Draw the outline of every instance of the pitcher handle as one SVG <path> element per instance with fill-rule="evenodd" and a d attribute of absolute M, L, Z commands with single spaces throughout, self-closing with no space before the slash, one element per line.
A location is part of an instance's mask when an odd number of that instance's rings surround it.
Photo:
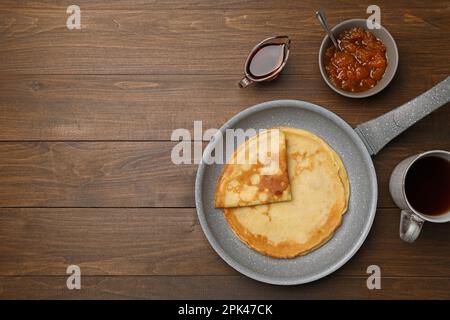
<path fill-rule="evenodd" d="M 238 84 L 240 88 L 244 88 L 248 86 L 248 85 L 252 83 L 252 80 L 248 79 L 250 78 L 245 77 L 241 79 Z"/>

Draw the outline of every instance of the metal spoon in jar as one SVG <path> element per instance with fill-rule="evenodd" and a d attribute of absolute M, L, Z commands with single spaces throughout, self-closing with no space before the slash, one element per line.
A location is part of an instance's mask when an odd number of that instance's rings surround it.
<path fill-rule="evenodd" d="M 330 29 L 327 23 L 325 13 L 322 9 L 321 9 L 316 12 L 316 16 L 322 26 L 327 33 L 337 50 L 341 50 L 336 39 Z"/>

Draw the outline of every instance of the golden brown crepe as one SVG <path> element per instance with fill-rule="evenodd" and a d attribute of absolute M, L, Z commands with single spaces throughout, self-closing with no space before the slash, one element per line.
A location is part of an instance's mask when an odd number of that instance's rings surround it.
<path fill-rule="evenodd" d="M 215 194 L 215 207 L 222 208 L 238 207 L 286 201 L 291 199 L 291 193 L 287 168 L 286 149 L 285 135 L 281 130 L 277 129 L 263 130 L 257 135 L 249 139 L 238 148 L 224 167 L 222 174 L 218 181 Z"/>
<path fill-rule="evenodd" d="M 289 178 L 292 194 L 292 201 L 246 207 L 225 209 L 225 216 L 231 228 L 240 239 L 250 247 L 263 254 L 277 258 L 290 258 L 308 253 L 323 244 L 330 239 L 341 223 L 342 216 L 347 209 L 349 196 L 349 182 L 345 168 L 340 158 L 332 148 L 319 137 L 307 131 L 291 128 L 281 128 L 286 137 Z"/>

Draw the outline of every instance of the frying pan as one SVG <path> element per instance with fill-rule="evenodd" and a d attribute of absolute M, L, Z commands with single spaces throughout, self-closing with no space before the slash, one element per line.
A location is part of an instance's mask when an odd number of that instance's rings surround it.
<path fill-rule="evenodd" d="M 391 140 L 419 120 L 450 101 L 450 76 L 433 88 L 407 103 L 377 118 L 362 124 L 353 129 L 340 117 L 324 108 L 307 102 L 294 100 L 283 100 L 271 101 L 259 104 L 242 111 L 226 122 L 215 137 L 207 146 L 197 172 L 195 187 L 196 208 L 201 226 L 208 240 L 220 257 L 236 270 L 249 277 L 263 282 L 282 285 L 300 284 L 313 281 L 332 273 L 348 261 L 359 249 L 369 232 L 375 215 L 377 202 L 377 180 L 371 156 L 375 155 Z M 298 127 L 312 132 L 321 137 L 341 156 L 348 173 L 350 184 L 350 193 L 349 206 L 342 223 L 332 238 L 322 246 L 306 255 L 291 259 L 276 259 L 262 255 L 248 247 L 237 238 L 229 227 L 221 209 L 214 208 L 214 189 L 223 167 L 221 164 L 205 164 L 211 162 L 211 152 L 219 141 L 226 146 L 225 130 L 240 128 L 245 130 L 251 128 L 255 129 L 276 127 L 279 126 Z"/>

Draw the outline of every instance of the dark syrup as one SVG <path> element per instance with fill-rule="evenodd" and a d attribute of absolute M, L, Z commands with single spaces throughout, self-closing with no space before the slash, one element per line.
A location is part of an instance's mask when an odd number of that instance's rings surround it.
<path fill-rule="evenodd" d="M 258 49 L 254 54 L 251 59 L 248 68 L 248 73 L 256 78 L 261 78 L 269 76 L 277 72 L 278 69 L 282 66 L 285 56 L 285 44 L 267 44 Z"/>
<path fill-rule="evenodd" d="M 413 208 L 419 212 L 428 215 L 439 215 L 450 211 L 450 161 L 436 156 L 429 156 L 420 159 L 413 163 L 406 176 L 405 183 L 405 191 L 408 201 Z"/>

